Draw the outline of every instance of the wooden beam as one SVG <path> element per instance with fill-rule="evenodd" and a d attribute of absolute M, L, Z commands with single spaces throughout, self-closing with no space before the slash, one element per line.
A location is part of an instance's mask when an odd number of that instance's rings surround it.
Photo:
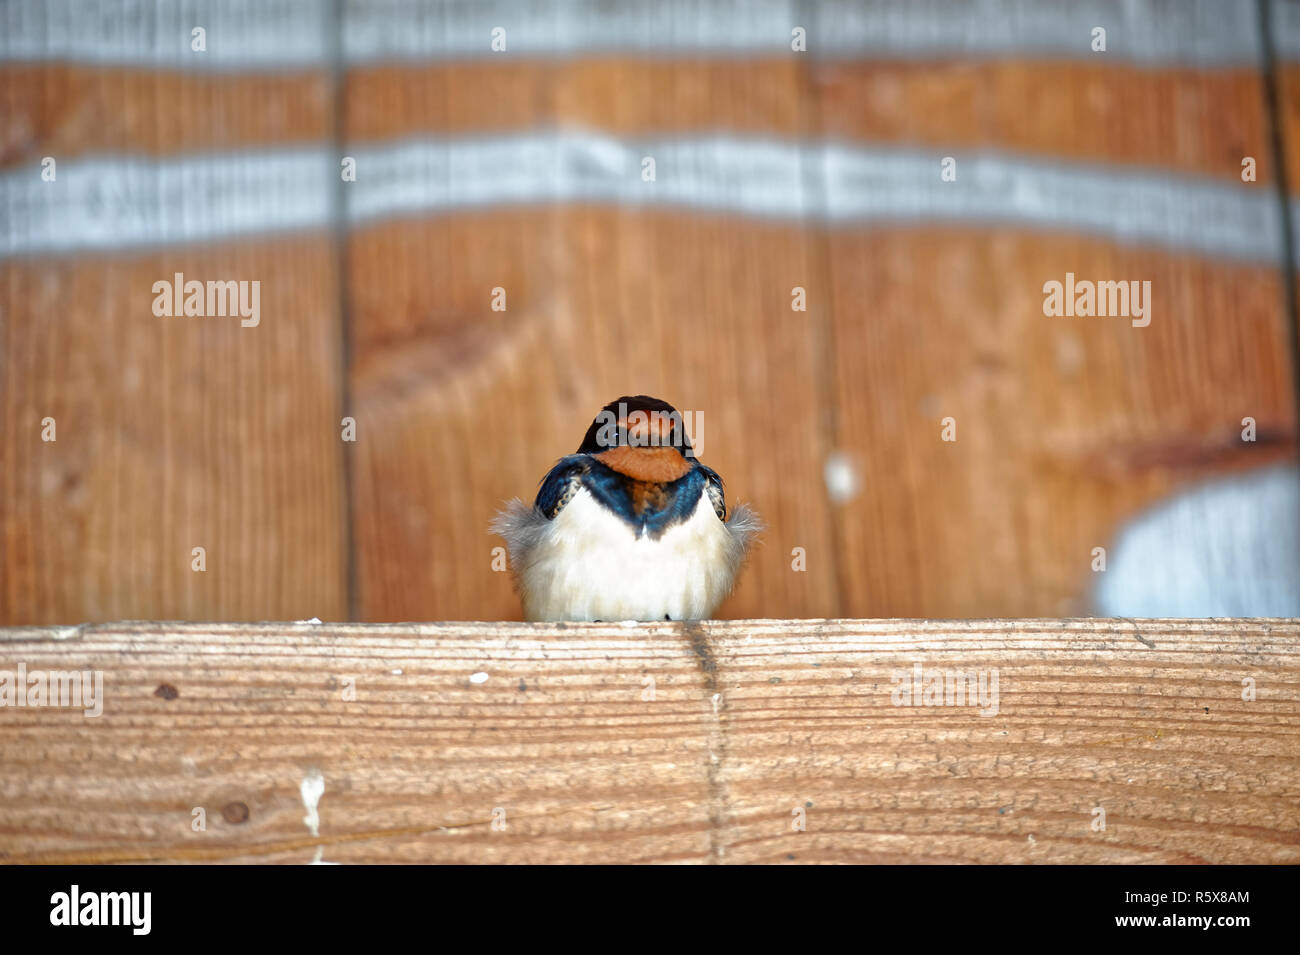
<path fill-rule="evenodd" d="M 42 671 L 99 671 L 103 676 L 102 716 L 71 707 L 0 706 L 0 856 L 6 862 L 1061 862 L 1300 863 L 1300 620 L 1133 621 L 1081 619 L 1012 621 L 745 621 L 617 625 L 437 624 L 370 625 L 129 623 L 80 627 L 0 630 L 0 670 L 38 680 Z M 973 704 L 899 705 L 918 665 L 924 679 L 969 670 L 986 696 Z"/>

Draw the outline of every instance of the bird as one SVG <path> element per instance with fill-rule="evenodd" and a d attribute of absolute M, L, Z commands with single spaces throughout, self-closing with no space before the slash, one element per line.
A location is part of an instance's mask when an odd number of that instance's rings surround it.
<path fill-rule="evenodd" d="M 733 588 L 746 555 L 764 524 L 749 505 L 737 505 L 728 516 L 722 477 L 698 460 L 679 411 L 662 399 L 639 395 L 621 397 L 605 405 L 591 423 L 576 453 L 560 458 L 543 478 L 531 508 L 518 498 L 508 501 L 491 524 L 492 531 L 505 539 L 514 584 L 528 621 L 644 621 L 709 619 Z"/>

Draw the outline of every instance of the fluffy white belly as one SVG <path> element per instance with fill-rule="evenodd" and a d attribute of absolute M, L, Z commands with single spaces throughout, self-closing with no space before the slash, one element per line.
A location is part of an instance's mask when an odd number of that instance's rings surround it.
<path fill-rule="evenodd" d="M 729 532 L 705 498 L 687 521 L 669 528 L 657 539 L 637 536 L 631 527 L 599 504 L 588 491 L 581 488 L 545 530 L 521 571 L 522 597 L 528 620 L 672 620 L 708 618 L 731 590 L 737 568 Z"/>

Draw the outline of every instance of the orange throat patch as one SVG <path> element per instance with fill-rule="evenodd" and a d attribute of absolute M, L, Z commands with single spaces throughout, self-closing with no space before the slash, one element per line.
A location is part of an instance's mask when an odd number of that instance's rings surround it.
<path fill-rule="evenodd" d="M 613 470 L 636 481 L 655 483 L 670 483 L 686 475 L 691 469 L 690 463 L 674 447 L 645 447 L 619 446 L 597 454 L 595 458 Z"/>

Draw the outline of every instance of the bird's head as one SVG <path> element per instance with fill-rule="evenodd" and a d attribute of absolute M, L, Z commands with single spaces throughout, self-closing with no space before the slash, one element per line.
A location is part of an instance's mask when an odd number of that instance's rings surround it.
<path fill-rule="evenodd" d="M 680 413 L 665 401 L 645 395 L 621 397 L 603 407 L 590 426 L 577 453 L 591 455 L 613 470 L 634 480 L 651 483 L 670 483 L 686 475 L 696 464 L 695 456 Z"/>

